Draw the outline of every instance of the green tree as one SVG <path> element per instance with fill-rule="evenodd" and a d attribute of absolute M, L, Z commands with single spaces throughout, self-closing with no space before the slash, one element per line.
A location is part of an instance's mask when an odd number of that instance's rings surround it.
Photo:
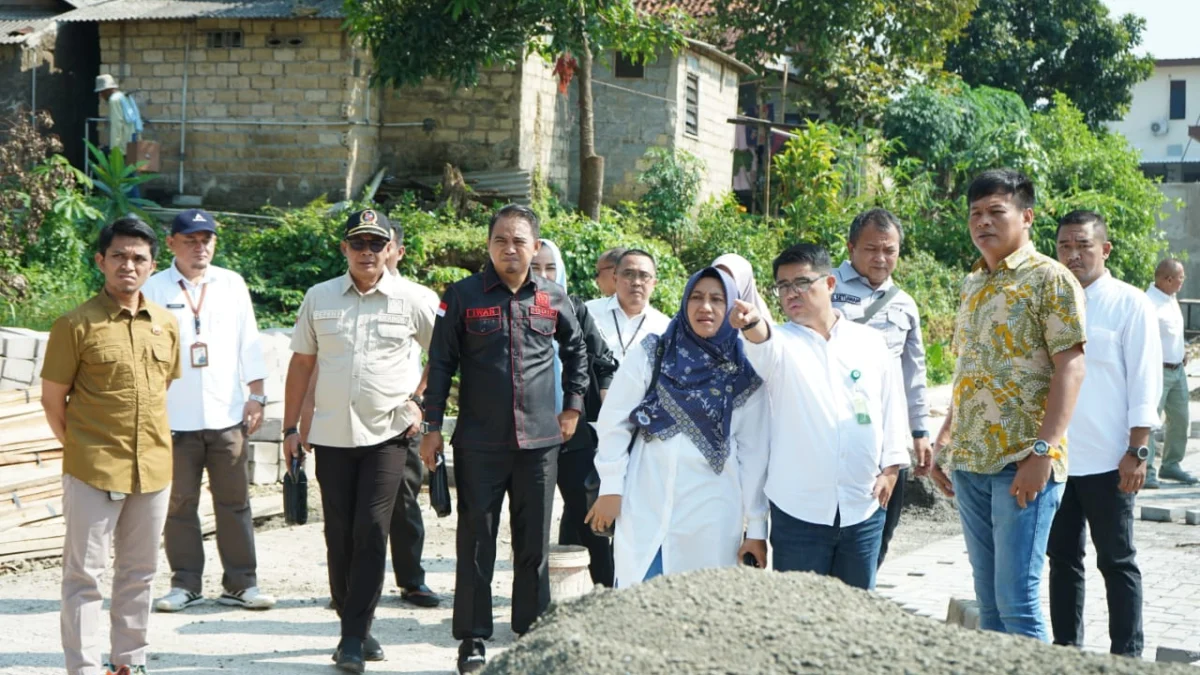
<path fill-rule="evenodd" d="M 428 77 L 446 79 L 461 87 L 473 86 L 477 81 L 482 67 L 517 65 L 529 51 L 557 61 L 555 72 L 565 84 L 578 74 L 580 141 L 580 212 L 597 220 L 603 188 L 603 159 L 596 155 L 591 86 L 593 57 L 616 48 L 640 62 L 654 59 L 667 50 L 678 51 L 684 44 L 683 32 L 690 20 L 678 9 L 651 14 L 638 11 L 632 0 L 383 0 L 345 0 L 348 30 L 370 48 L 375 60 L 374 85 L 415 86 Z"/>
<path fill-rule="evenodd" d="M 964 28 L 979 0 L 806 0 L 802 1 L 742 0 L 735 2 L 717 2 L 716 24 L 737 35 L 734 53 L 749 64 L 785 56 L 790 58 L 792 78 L 800 80 L 798 90 L 789 89 L 789 98 L 795 98 L 803 108 L 820 112 L 836 123 L 874 122 L 892 95 L 917 76 L 939 71 L 947 45 Z"/>
<path fill-rule="evenodd" d="M 685 241 L 694 229 L 691 216 L 698 199 L 705 165 L 703 161 L 687 151 L 654 147 L 647 151 L 646 156 L 652 163 L 648 169 L 639 175 L 638 182 L 648 187 L 640 202 L 641 210 L 651 222 L 651 234 L 669 242 L 676 253 L 682 250 Z"/>
<path fill-rule="evenodd" d="M 1032 108 L 1052 100 L 1056 91 L 1064 93 L 1082 111 L 1089 126 L 1097 128 L 1102 121 L 1121 119 L 1131 103 L 1131 86 L 1151 75 L 1154 57 L 1134 55 L 1133 51 L 1141 42 L 1146 20 L 1130 14 L 1114 18 L 1100 0 L 992 0 L 982 4 L 972 17 L 962 37 L 948 48 L 945 67 L 973 85 L 986 85 L 1014 91 Z"/>

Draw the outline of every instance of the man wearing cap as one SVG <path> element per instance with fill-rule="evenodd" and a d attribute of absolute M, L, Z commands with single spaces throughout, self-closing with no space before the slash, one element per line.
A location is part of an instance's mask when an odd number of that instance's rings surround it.
<path fill-rule="evenodd" d="M 351 672 L 363 672 L 365 660 L 383 660 L 383 649 L 369 633 L 382 588 L 390 523 L 396 498 L 405 470 L 408 429 L 422 421 L 423 411 L 412 387 L 420 378 L 412 351 L 428 348 L 434 325 L 434 310 L 423 295 L 387 272 L 386 263 L 393 246 L 390 223 L 384 215 L 369 209 L 350 215 L 340 248 L 348 263 L 348 274 L 310 287 L 298 312 L 291 344 L 293 352 L 285 387 L 285 459 L 304 456 L 298 426 L 312 372 L 318 370 L 314 391 L 315 408 L 306 441 L 316 449 L 316 479 L 320 482 L 331 597 L 341 621 L 341 639 L 333 656 L 339 668 Z"/>
<path fill-rule="evenodd" d="M 238 273 L 211 264 L 217 240 L 215 219 L 204 210 L 185 210 L 175 217 L 167 243 L 175 258 L 172 266 L 152 276 L 143 290 L 146 297 L 168 309 L 179 322 L 182 377 L 167 397 L 173 445 L 174 466 L 170 504 L 164 534 L 166 553 L 172 570 L 171 591 L 154 603 L 156 611 L 177 612 L 203 602 L 202 581 L 205 559 L 199 513 L 202 476 L 207 469 L 215 517 L 218 549 L 223 568 L 223 593 L 216 601 L 224 605 L 253 609 L 268 609 L 276 600 L 258 591 L 255 548 L 247 466 L 250 454 L 247 439 L 261 424 L 266 400 L 263 383 L 266 373 L 254 312 L 247 286 Z M 248 399 L 244 395 L 244 384 L 251 390 Z"/>

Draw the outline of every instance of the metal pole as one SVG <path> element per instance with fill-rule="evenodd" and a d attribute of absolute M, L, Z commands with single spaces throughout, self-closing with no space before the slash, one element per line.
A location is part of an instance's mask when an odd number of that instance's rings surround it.
<path fill-rule="evenodd" d="M 766 139 L 765 183 L 764 196 L 764 216 L 768 221 L 771 216 L 771 206 L 770 202 L 771 188 L 772 143 L 773 139 L 772 128 L 768 125 L 763 125 Z"/>
<path fill-rule="evenodd" d="M 184 194 L 184 178 L 186 155 L 186 135 L 188 92 L 188 69 L 190 57 L 190 45 L 193 38 L 193 30 L 189 27 L 185 40 L 185 57 L 183 69 L 180 133 L 180 151 L 178 169 L 178 179 L 177 194 Z"/>
<path fill-rule="evenodd" d="M 37 88 L 37 72 L 39 64 L 35 61 L 32 70 L 31 81 L 31 124 L 36 127 L 36 114 L 37 106 L 36 102 Z"/>
<path fill-rule="evenodd" d="M 786 112 L 787 99 L 786 99 L 789 76 L 790 59 L 784 61 L 783 78 L 781 88 L 781 94 L 779 110 L 779 119 L 774 121 L 787 123 Z"/>

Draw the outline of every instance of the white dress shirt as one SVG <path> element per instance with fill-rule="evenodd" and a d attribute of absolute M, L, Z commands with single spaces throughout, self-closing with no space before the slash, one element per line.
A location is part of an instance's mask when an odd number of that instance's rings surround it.
<path fill-rule="evenodd" d="M 872 491 L 883 467 L 909 465 L 907 409 L 898 360 L 893 358 L 880 331 L 845 319 L 839 314 L 829 340 L 810 329 L 791 322 L 772 328 L 769 339 L 758 345 L 745 340 L 746 355 L 766 384 L 770 406 L 770 452 L 765 491 L 770 501 L 790 516 L 810 523 L 831 526 L 840 511 L 840 527 L 849 527 L 867 520 L 880 506 Z M 870 423 L 859 424 L 855 411 L 856 388 L 866 397 Z"/>
<path fill-rule="evenodd" d="M 1185 354 L 1184 319 L 1176 298 L 1163 292 L 1152 283 L 1147 289 L 1146 294 L 1155 309 L 1161 339 L 1162 355 L 1164 364 L 1179 364 L 1183 362 Z"/>
<path fill-rule="evenodd" d="M 737 552 L 745 537 L 766 540 L 768 504 L 763 489 L 768 457 L 767 397 L 764 386 L 749 396 L 746 402 L 732 411 L 730 450 L 721 474 L 716 474 L 698 447 L 684 432 L 664 441 L 640 436 L 630 453 L 626 451 L 634 428 L 628 416 L 644 397 L 652 376 L 652 355 L 641 342 L 633 346 L 616 374 L 601 409 L 597 423 L 599 440 L 595 463 L 601 482 L 600 495 L 622 495 L 621 511 L 616 521 L 614 540 L 615 580 L 620 589 L 640 583 L 660 548 L 664 574 L 738 565 Z"/>
<path fill-rule="evenodd" d="M 1129 430 L 1134 427 L 1154 427 L 1158 425 L 1157 408 L 1162 388 L 1161 351 L 1154 307 L 1143 293 L 1107 273 L 1085 288 L 1087 347 L 1085 351 L 1086 373 L 1068 429 L 1069 448 L 1068 467 L 1070 476 L 1085 476 L 1115 471 L 1129 446 Z"/>
<path fill-rule="evenodd" d="M 169 268 L 153 275 L 142 289 L 145 297 L 169 310 L 178 319 L 182 367 L 182 377 L 171 386 L 168 392 L 168 413 L 171 431 L 221 430 L 240 424 L 243 419 L 245 396 L 243 384 L 264 379 L 267 375 L 250 295 L 242 277 L 233 271 L 210 265 L 197 286 L 188 282 L 173 263 Z M 191 348 L 198 341 L 207 345 L 209 367 L 192 367 Z M 200 335 L 196 334 L 194 316 L 183 288 L 178 284 L 182 281 L 194 304 L 199 304 L 203 286 L 204 298 L 200 308 Z"/>
<path fill-rule="evenodd" d="M 662 334 L 666 329 L 670 321 L 669 317 L 648 304 L 642 312 L 633 316 L 627 315 L 620 305 L 616 294 L 607 298 L 589 301 L 586 305 L 604 340 L 618 362 L 623 361 L 643 339 L 648 334 Z"/>

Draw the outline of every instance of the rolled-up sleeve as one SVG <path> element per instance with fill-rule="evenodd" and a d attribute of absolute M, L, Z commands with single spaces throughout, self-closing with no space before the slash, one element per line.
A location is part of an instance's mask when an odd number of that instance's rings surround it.
<path fill-rule="evenodd" d="M 1128 427 L 1159 427 L 1158 407 L 1162 389 L 1162 348 L 1155 311 L 1149 300 L 1140 295 L 1132 310 L 1132 315 L 1127 323 L 1122 340 L 1128 386 Z"/>

